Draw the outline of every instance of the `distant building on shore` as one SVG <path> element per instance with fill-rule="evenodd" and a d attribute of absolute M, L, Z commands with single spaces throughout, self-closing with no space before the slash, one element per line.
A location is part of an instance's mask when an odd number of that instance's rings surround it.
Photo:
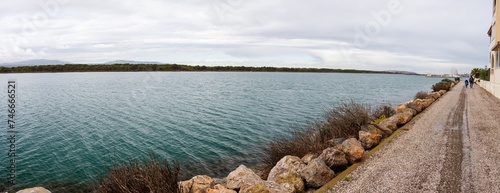
<path fill-rule="evenodd" d="M 490 50 L 489 67 L 488 65 L 490 76 L 490 81 L 480 81 L 483 83 L 479 83 L 487 90 L 500 99 L 500 42 L 498 38 L 500 34 L 500 29 L 499 27 L 500 23 L 496 24 L 497 21 L 500 21 L 500 14 L 496 14 L 499 12 L 499 8 L 497 5 L 500 1 L 500 0 L 492 0 L 492 20 L 491 25 L 487 33 L 490 38 Z"/>
<path fill-rule="evenodd" d="M 456 68 L 453 67 L 450 74 L 430 74 L 432 73 L 426 74 L 426 77 L 432 77 L 436 78 L 434 77 L 443 78 L 454 78 L 469 77 L 469 74 L 459 74 Z"/>

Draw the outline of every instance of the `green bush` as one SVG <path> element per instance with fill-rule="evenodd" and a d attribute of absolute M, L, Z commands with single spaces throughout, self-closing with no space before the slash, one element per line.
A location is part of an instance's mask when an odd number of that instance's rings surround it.
<path fill-rule="evenodd" d="M 128 163 L 118 165 L 112 168 L 107 175 L 99 181 L 95 188 L 95 193 L 115 193 L 122 192 L 129 193 L 152 192 L 163 192 L 176 193 L 180 192 L 179 185 L 178 187 L 179 166 L 177 162 L 173 162 L 171 167 L 167 160 L 159 161 L 153 156 L 150 156 L 150 159 L 141 161 L 132 160 Z"/>

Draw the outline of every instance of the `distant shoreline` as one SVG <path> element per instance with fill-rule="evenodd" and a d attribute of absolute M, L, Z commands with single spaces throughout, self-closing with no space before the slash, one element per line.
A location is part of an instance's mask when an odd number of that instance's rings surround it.
<path fill-rule="evenodd" d="M 73 72 L 298 72 L 305 73 L 303 72 L 320 73 L 354 73 L 377 74 L 394 74 L 417 75 L 421 75 L 416 73 L 388 71 L 354 70 L 356 69 L 340 69 L 318 68 L 299 68 L 277 67 L 257 67 L 235 66 L 195 66 L 175 64 L 98 64 L 94 65 L 88 64 L 67 64 L 63 65 L 45 65 L 27 66 L 5 67 L 0 67 L 0 73 L 4 74 L 11 73 L 50 73 Z"/>

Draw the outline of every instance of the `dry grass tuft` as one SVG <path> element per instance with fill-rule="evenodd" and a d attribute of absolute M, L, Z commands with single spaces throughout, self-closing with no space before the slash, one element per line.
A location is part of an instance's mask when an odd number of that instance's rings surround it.
<path fill-rule="evenodd" d="M 444 82 L 440 82 L 435 84 L 432 86 L 433 91 L 436 92 L 441 91 L 439 90 L 444 90 L 449 91 L 451 84 L 452 83 Z"/>
<path fill-rule="evenodd" d="M 159 161 L 153 156 L 150 156 L 150 160 L 145 160 L 139 161 L 133 160 L 128 163 L 118 165 L 111 169 L 105 178 L 101 179 L 95 189 L 95 193 L 132 193 L 155 192 L 163 192 L 176 193 L 180 192 L 178 184 L 179 167 L 178 163 L 174 162 L 170 165 L 167 160 Z"/>
<path fill-rule="evenodd" d="M 274 141 L 267 144 L 264 148 L 266 155 L 264 162 L 266 165 L 266 169 L 262 178 L 266 179 L 268 173 L 280 159 L 287 155 L 302 157 L 309 153 L 314 153 L 318 154 L 331 145 L 328 141 L 337 138 L 342 138 L 357 137 L 362 125 L 368 124 L 371 120 L 370 115 L 370 107 L 366 105 L 354 103 L 353 100 L 345 103 L 340 104 L 325 114 L 325 120 L 316 122 L 307 127 L 306 129 L 293 132 L 289 135 L 281 137 Z"/>
<path fill-rule="evenodd" d="M 381 105 L 371 111 L 371 119 L 374 120 L 386 118 L 393 116 L 396 113 L 393 107 L 389 104 L 381 104 Z"/>
<path fill-rule="evenodd" d="M 420 92 L 417 92 L 414 98 L 415 99 L 424 99 L 429 98 L 429 94 L 427 92 L 423 91 L 418 91 Z"/>
<path fill-rule="evenodd" d="M 352 137 L 356 138 L 358 137 L 358 133 L 362 126 L 368 124 L 372 120 L 370 117 L 370 106 L 349 101 L 340 104 L 331 110 L 326 113 L 326 123 L 324 127 L 321 127 L 320 132 L 321 141 L 325 142 L 331 139 L 336 138 L 348 138 Z"/>

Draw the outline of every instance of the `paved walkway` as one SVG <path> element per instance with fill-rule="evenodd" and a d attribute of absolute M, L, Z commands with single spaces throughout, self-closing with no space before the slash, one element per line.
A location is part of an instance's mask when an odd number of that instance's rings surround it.
<path fill-rule="evenodd" d="M 491 193 L 500 192 L 500 100 L 476 85 L 473 89 L 463 87 L 463 81 L 416 118 L 409 123 L 408 131 L 404 131 L 371 157 L 361 166 L 356 169 L 346 178 L 340 182 L 328 192 L 469 192 L 486 192 Z"/>

